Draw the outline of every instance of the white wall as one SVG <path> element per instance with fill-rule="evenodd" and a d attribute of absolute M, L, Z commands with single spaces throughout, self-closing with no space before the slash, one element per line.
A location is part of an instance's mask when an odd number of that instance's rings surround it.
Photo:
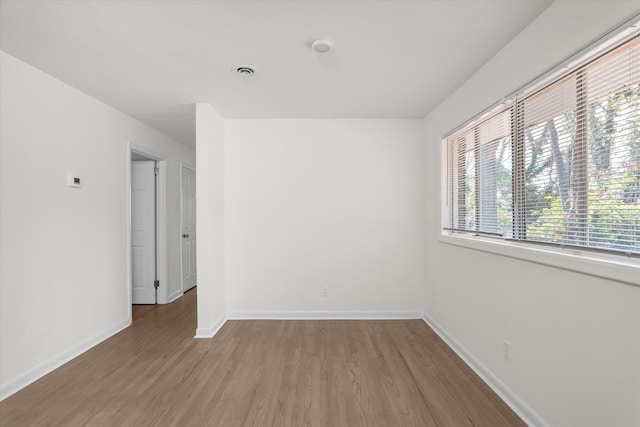
<path fill-rule="evenodd" d="M 544 421 L 553 426 L 606 426 L 619 427 L 640 425 L 640 288 L 564 270 L 440 243 L 440 216 L 439 201 L 440 157 L 438 152 L 442 135 L 591 41 L 632 14 L 638 7 L 638 2 L 610 1 L 560 1 L 555 3 L 425 119 L 426 140 L 427 228 L 425 310 L 442 328 L 531 407 Z M 511 362 L 503 361 L 502 344 L 505 338 L 513 345 Z"/>
<path fill-rule="evenodd" d="M 104 104 L 4 53 L 0 53 L 1 190 L 0 231 L 1 238 L 0 297 L 0 380 L 2 395 L 12 391 L 68 358 L 128 324 L 126 255 L 127 221 L 126 155 L 128 142 L 148 147 L 167 156 L 168 178 L 167 216 L 169 293 L 180 288 L 180 160 L 195 165 L 195 152 Z M 65 186 L 68 171 L 81 176 L 83 189 L 73 189 Z"/>
<path fill-rule="evenodd" d="M 227 309 L 230 315 L 280 315 L 284 312 L 383 312 L 422 313 L 424 273 L 424 187 L 423 132 L 421 120 L 346 120 L 267 119 L 263 120 L 226 120 L 226 257 Z M 321 297 L 321 286 L 328 286 L 329 297 Z"/>
<path fill-rule="evenodd" d="M 225 281 L 225 210 L 224 178 L 225 170 L 225 144 L 224 135 L 225 123 L 221 116 L 208 104 L 199 102 L 196 106 L 196 148 L 198 152 L 196 178 L 197 205 L 196 209 L 197 235 L 198 326 L 196 332 L 196 337 L 212 337 L 224 323 L 226 308 Z"/>

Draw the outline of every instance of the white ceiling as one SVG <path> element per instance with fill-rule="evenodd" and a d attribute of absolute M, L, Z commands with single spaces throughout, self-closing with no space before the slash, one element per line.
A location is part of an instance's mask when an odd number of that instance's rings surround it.
<path fill-rule="evenodd" d="M 89 94 L 190 146 L 195 146 L 194 102 L 209 102 L 224 118 L 421 118 L 442 101 L 548 6 L 552 0 L 330 1 L 191 1 L 187 0 L 93 1 L 59 1 L 3 0 L 0 4 L 0 49 Z M 309 46 L 315 38 L 328 38 L 333 42 L 334 50 L 325 54 L 314 53 Z M 231 73 L 232 66 L 248 64 L 258 67 L 259 73 L 253 78 L 241 78 Z"/>

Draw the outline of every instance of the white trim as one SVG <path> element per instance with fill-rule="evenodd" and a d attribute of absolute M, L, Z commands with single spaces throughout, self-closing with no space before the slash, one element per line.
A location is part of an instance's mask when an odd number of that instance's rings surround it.
<path fill-rule="evenodd" d="M 8 381 L 0 386 L 0 401 L 1 401 L 36 381 L 105 340 L 109 338 L 131 325 L 130 319 L 125 319 L 114 326 L 78 344 L 50 359 L 37 365 L 23 374 Z"/>
<path fill-rule="evenodd" d="M 442 234 L 439 241 L 443 243 L 491 253 L 544 265 L 550 266 L 636 286 L 640 286 L 640 259 L 621 255 L 615 255 L 603 254 L 571 248 L 555 248 L 551 246 L 522 242 L 510 242 L 499 239 L 495 239 L 478 236 Z"/>
<path fill-rule="evenodd" d="M 194 338 L 210 338 L 214 337 L 219 330 L 223 327 L 227 320 L 227 316 L 223 314 L 211 327 L 207 328 L 197 328 Z"/>
<path fill-rule="evenodd" d="M 127 197 L 126 206 L 126 246 L 125 250 L 126 256 L 126 272 L 127 300 L 129 316 L 129 320 L 132 321 L 132 302 L 131 298 L 132 288 L 131 278 L 132 274 L 131 255 L 131 167 L 131 153 L 135 152 L 156 161 L 159 171 L 157 183 L 157 198 L 156 202 L 157 218 L 157 241 L 156 241 L 158 257 L 158 279 L 160 283 L 158 290 L 158 304 L 167 304 L 169 301 L 167 293 L 168 284 L 167 243 L 167 156 L 141 145 L 130 142 L 126 144 L 126 193 Z"/>
<path fill-rule="evenodd" d="M 367 320 L 422 319 L 424 314 L 420 312 L 400 311 L 263 311 L 258 312 L 235 312 L 227 313 L 227 319 L 232 320 L 264 320 L 268 319 L 281 320 L 326 320 L 330 319 L 337 320 Z"/>
<path fill-rule="evenodd" d="M 167 304 L 168 304 L 183 296 L 183 291 L 180 289 L 178 289 L 178 290 L 174 292 L 167 297 Z"/>
<path fill-rule="evenodd" d="M 194 171 L 194 172 L 196 171 L 196 167 L 189 162 L 181 161 L 180 160 L 180 165 L 181 167 L 185 167 Z"/>
<path fill-rule="evenodd" d="M 126 306 L 129 324 L 131 324 L 133 319 L 132 310 L 132 244 L 131 236 L 132 224 L 132 212 L 131 199 L 132 195 L 131 186 L 131 143 L 126 143 L 125 164 L 125 173 L 126 177 L 125 181 L 126 207 L 126 235 L 125 239 L 126 245 L 125 251 L 126 275 L 124 282 L 126 287 L 127 308 Z"/>
<path fill-rule="evenodd" d="M 503 400 L 529 427 L 550 427 L 547 423 L 530 407 L 521 399 L 506 385 L 451 336 L 434 320 L 425 314 L 423 319 L 426 324 L 433 329 L 440 338 Z"/>

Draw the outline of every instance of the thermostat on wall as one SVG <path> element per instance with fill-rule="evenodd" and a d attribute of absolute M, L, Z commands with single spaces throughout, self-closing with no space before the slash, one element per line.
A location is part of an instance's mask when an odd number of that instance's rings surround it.
<path fill-rule="evenodd" d="M 68 187 L 77 188 L 81 188 L 81 181 L 80 177 L 73 174 L 69 174 L 67 183 Z"/>

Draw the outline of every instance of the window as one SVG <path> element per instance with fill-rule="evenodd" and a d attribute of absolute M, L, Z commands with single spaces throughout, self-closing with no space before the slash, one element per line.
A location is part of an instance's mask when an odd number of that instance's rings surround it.
<path fill-rule="evenodd" d="M 554 80 L 542 88 L 524 96 L 515 97 L 446 137 L 443 143 L 443 228 L 449 231 L 499 237 L 504 239 L 592 249 L 640 256 L 640 35 L 631 39 Z"/>

